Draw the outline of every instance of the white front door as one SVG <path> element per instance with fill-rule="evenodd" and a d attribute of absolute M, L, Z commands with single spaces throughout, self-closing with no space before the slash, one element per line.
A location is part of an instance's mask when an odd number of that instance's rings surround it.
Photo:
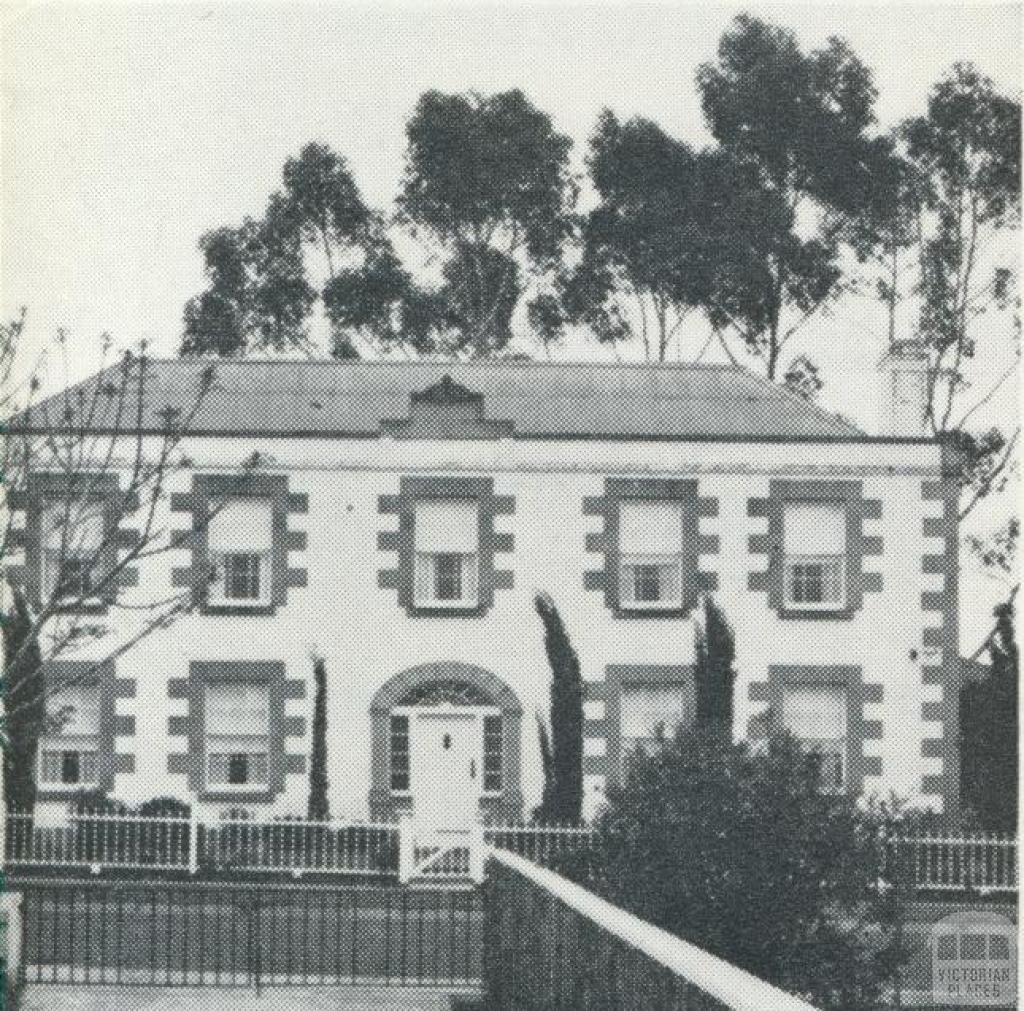
<path fill-rule="evenodd" d="M 411 723 L 411 780 L 413 788 L 413 816 L 421 824 L 434 828 L 458 828 L 470 826 L 477 817 L 482 780 L 482 721 L 476 712 L 453 709 L 425 710 L 416 714 Z"/>

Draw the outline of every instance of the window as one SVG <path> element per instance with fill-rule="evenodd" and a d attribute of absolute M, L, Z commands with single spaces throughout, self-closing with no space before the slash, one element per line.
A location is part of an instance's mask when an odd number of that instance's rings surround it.
<path fill-rule="evenodd" d="M 96 597 L 94 569 L 104 544 L 104 516 L 102 503 L 97 503 L 81 508 L 69 507 L 65 502 L 54 502 L 45 506 L 41 514 L 42 560 L 42 581 L 43 591 L 47 598 L 74 601 L 87 601 Z"/>
<path fill-rule="evenodd" d="M 475 606 L 478 600 L 477 583 L 479 551 L 479 509 L 476 501 L 431 501 L 417 502 L 415 508 L 415 603 L 419 606 L 444 607 Z"/>
<path fill-rule="evenodd" d="M 208 788 L 241 790 L 266 787 L 268 783 L 269 722 L 269 693 L 266 685 L 234 684 L 207 685 L 205 698 L 206 775 Z"/>
<path fill-rule="evenodd" d="M 846 509 L 843 503 L 787 503 L 785 507 L 783 536 L 784 542 L 783 573 L 785 604 L 789 608 L 815 610 L 841 610 L 846 603 L 845 569 L 846 555 Z"/>
<path fill-rule="evenodd" d="M 649 755 L 655 754 L 677 731 L 687 720 L 687 691 L 682 683 L 655 685 L 624 685 L 620 696 L 620 753 L 624 772 L 630 759 L 638 749 Z"/>
<path fill-rule="evenodd" d="M 783 693 L 782 716 L 784 728 L 790 732 L 807 751 L 820 756 L 822 784 L 828 790 L 840 790 L 845 786 L 846 776 L 847 697 L 846 687 L 828 685 L 786 687 Z"/>
<path fill-rule="evenodd" d="M 410 788 L 409 716 L 405 715 L 392 715 L 390 723 L 390 772 L 391 790 L 397 792 L 407 792 Z"/>
<path fill-rule="evenodd" d="M 625 609 L 676 608 L 682 605 L 682 557 L 683 543 L 682 508 L 679 502 L 622 502 L 619 509 L 620 603 Z"/>
<path fill-rule="evenodd" d="M 46 706 L 48 715 L 57 725 L 43 736 L 40 742 L 40 783 L 42 787 L 87 787 L 98 785 L 98 759 L 100 736 L 100 688 L 94 685 L 76 685 L 63 688 L 48 697 Z"/>
<path fill-rule="evenodd" d="M 483 767 L 484 771 L 483 788 L 486 793 L 500 793 L 503 788 L 503 769 L 502 765 L 503 735 L 502 719 L 500 715 L 490 715 L 484 717 L 484 756 Z"/>
<path fill-rule="evenodd" d="M 212 604 L 239 606 L 267 605 L 271 599 L 273 528 L 272 504 L 268 499 L 242 498 L 223 500 L 214 504 L 209 522 L 208 541 L 213 577 L 209 598 Z"/>

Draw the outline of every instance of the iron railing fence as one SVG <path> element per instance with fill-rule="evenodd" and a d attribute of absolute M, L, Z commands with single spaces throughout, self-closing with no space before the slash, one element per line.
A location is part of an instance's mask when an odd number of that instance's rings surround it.
<path fill-rule="evenodd" d="M 482 907 L 480 891 L 345 885 L 211 884 L 189 880 L 136 882 L 100 879 L 71 881 L 25 880 L 13 883 L 23 894 L 22 974 L 25 982 L 133 986 L 240 986 L 382 984 L 477 989 L 482 973 Z"/>
<path fill-rule="evenodd" d="M 1018 846 L 1016 838 L 982 833 L 962 835 L 922 834 L 890 836 L 886 840 L 886 855 L 891 875 L 899 867 L 909 885 L 917 890 L 953 893 L 1016 893 L 1018 889 Z"/>
<path fill-rule="evenodd" d="M 528 1011 L 558 1007 L 564 1011 L 707 1011 L 712 1008 L 743 1011 L 813 1011 L 811 1005 L 694 946 L 622 910 L 546 868 L 538 867 L 514 854 L 491 849 L 484 888 L 484 989 L 486 1006 L 493 1011 Z"/>

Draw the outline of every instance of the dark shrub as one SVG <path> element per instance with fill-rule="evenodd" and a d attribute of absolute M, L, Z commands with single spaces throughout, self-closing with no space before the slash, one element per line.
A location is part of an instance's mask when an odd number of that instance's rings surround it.
<path fill-rule="evenodd" d="M 849 1010 L 875 1008 L 897 963 L 890 927 L 892 900 L 878 889 L 881 841 L 879 817 L 858 807 L 854 798 L 827 793 L 821 789 L 819 768 L 788 735 L 775 735 L 759 750 L 722 739 L 720 735 L 682 732 L 654 756 L 637 755 L 621 788 L 610 793 L 608 806 L 597 821 L 593 853 L 565 859 L 562 869 L 635 914 L 821 1007 Z"/>

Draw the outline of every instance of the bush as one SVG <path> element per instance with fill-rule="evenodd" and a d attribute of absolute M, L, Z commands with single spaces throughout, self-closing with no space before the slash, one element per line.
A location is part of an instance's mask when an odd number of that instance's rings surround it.
<path fill-rule="evenodd" d="M 873 812 L 860 809 L 852 799 L 822 792 L 818 767 L 788 735 L 775 735 L 759 750 L 714 736 L 683 732 L 654 757 L 637 755 L 621 788 L 611 792 L 608 805 L 597 821 L 594 851 L 568 859 L 560 868 L 639 916 L 821 1007 L 852 1011 L 876 1007 L 898 961 L 891 928 L 892 903 L 877 886 L 881 863 L 880 820 Z"/>
<path fill-rule="evenodd" d="M 158 821 L 150 824 L 140 820 L 135 827 L 138 837 L 138 855 L 140 863 L 165 865 L 188 864 L 190 845 L 190 828 L 187 822 L 191 814 L 191 807 L 187 803 L 171 797 L 157 797 L 142 803 L 136 811 L 140 818 L 169 819 L 165 822 Z M 179 819 L 177 823 L 170 819 Z"/>

